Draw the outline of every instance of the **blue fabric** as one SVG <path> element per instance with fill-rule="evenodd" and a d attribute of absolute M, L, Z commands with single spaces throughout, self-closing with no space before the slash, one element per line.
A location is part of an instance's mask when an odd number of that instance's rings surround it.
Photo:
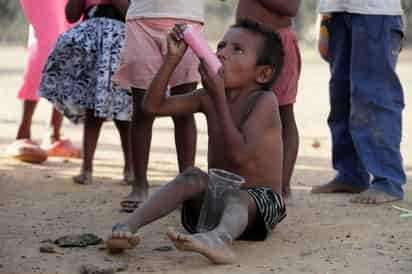
<path fill-rule="evenodd" d="M 334 13 L 330 26 L 329 60 L 331 72 L 330 87 L 330 111 L 328 122 L 332 136 L 332 155 L 333 166 L 337 173 L 336 180 L 364 189 L 370 187 L 375 188 L 397 197 L 403 198 L 403 191 L 402 186 L 406 181 L 400 150 L 400 145 L 402 133 L 402 113 L 404 106 L 403 90 L 395 69 L 403 38 L 403 22 L 401 16 L 375 15 L 365 15 L 345 13 Z"/>

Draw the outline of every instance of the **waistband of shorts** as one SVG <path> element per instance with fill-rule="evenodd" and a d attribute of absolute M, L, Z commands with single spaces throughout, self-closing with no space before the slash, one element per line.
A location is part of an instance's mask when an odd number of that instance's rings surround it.
<path fill-rule="evenodd" d="M 126 22 L 142 22 L 146 24 L 152 25 L 165 26 L 173 25 L 177 23 L 195 24 L 196 25 L 203 26 L 203 22 L 199 21 L 191 20 L 187 19 L 171 18 L 139 18 L 137 19 L 127 19 Z"/>

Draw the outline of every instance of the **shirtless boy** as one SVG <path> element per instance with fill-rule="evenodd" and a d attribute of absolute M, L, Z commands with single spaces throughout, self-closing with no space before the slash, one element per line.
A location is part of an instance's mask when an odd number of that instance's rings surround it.
<path fill-rule="evenodd" d="M 245 177 L 245 182 L 240 190 L 227 190 L 223 195 L 224 207 L 219 224 L 212 230 L 205 233 L 197 233 L 196 228 L 203 194 L 207 188 L 209 179 L 208 174 L 197 168 L 189 168 L 156 192 L 124 222 L 115 225 L 106 243 L 109 251 L 119 251 L 132 248 L 138 243 L 139 239 L 135 234 L 141 227 L 166 215 L 182 205 L 182 224 L 191 235 L 185 234 L 169 229 L 167 235 L 179 250 L 199 252 L 215 264 L 233 263 L 236 258 L 230 246 L 234 239 L 255 240 L 264 240 L 275 226 L 286 216 L 286 208 L 281 196 L 282 190 L 282 141 L 281 126 L 276 97 L 270 90 L 271 85 L 275 82 L 283 62 L 283 49 L 281 41 L 276 34 L 251 21 L 240 21 L 227 31 L 223 39 L 218 44 L 217 55 L 222 64 L 222 68 L 217 75 L 202 61 L 199 69 L 204 88 L 189 94 L 169 97 L 165 95 L 169 79 L 186 50 L 187 46 L 182 39 L 182 30 L 185 25 L 177 25 L 168 37 L 168 51 L 167 56 L 144 98 L 143 109 L 157 115 L 177 115 L 200 112 L 206 116 L 208 129 L 208 167 L 223 169 Z"/>
<path fill-rule="evenodd" d="M 300 0 L 239 0 L 236 15 L 237 21 L 246 18 L 255 21 L 269 28 L 277 33 L 282 41 L 285 54 L 284 60 L 285 60 L 278 79 L 272 89 L 278 100 L 280 116 L 282 124 L 283 154 L 283 170 L 282 179 L 283 185 L 282 189 L 284 198 L 288 198 L 291 193 L 290 182 L 297 156 L 299 144 L 299 137 L 294 112 L 294 105 L 296 99 L 301 67 L 301 59 L 295 32 L 292 28 L 292 17 L 296 16 L 300 5 Z"/>

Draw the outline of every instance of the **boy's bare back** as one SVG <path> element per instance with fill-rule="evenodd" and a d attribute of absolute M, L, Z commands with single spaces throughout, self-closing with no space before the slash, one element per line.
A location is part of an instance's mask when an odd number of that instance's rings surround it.
<path fill-rule="evenodd" d="M 239 0 L 237 9 L 236 18 L 239 19 L 246 18 L 260 23 L 270 28 L 275 31 L 281 28 L 287 27 L 292 24 L 291 18 L 297 15 L 298 8 L 301 0 Z"/>

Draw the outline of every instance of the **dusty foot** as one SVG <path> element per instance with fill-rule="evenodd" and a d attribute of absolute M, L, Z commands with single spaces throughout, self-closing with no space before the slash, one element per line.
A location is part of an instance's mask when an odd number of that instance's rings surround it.
<path fill-rule="evenodd" d="M 120 202 L 121 207 L 121 211 L 129 213 L 133 212 L 136 208 L 138 208 L 141 204 L 147 200 L 148 194 L 148 189 L 141 189 L 133 188 L 131 193 L 124 199 Z"/>
<path fill-rule="evenodd" d="M 354 203 L 367 204 L 381 204 L 396 201 L 401 200 L 400 198 L 390 195 L 382 191 L 375 189 L 371 188 L 357 195 L 351 199 L 350 198 L 350 202 Z"/>
<path fill-rule="evenodd" d="M 137 235 L 131 233 L 129 228 L 127 224 L 116 224 L 113 228 L 111 233 L 106 241 L 106 246 L 107 250 L 111 253 L 118 253 L 122 252 L 127 249 L 132 249 L 136 247 L 139 243 L 141 238 Z"/>
<path fill-rule="evenodd" d="M 88 171 L 82 171 L 81 174 L 78 175 L 73 177 L 72 180 L 73 178 L 74 183 L 79 184 L 87 185 L 92 184 L 93 180 L 92 176 L 92 172 Z"/>
<path fill-rule="evenodd" d="M 363 191 L 364 189 L 351 186 L 345 184 L 336 180 L 333 180 L 328 183 L 323 185 L 316 186 L 312 188 L 311 192 L 315 194 L 322 193 L 359 193 Z"/>
<path fill-rule="evenodd" d="M 170 228 L 167 234 L 170 240 L 174 242 L 176 248 L 182 251 L 191 251 L 199 253 L 205 256 L 212 262 L 216 264 L 230 264 L 235 261 L 236 257 L 232 250 L 229 248 L 228 243 L 221 239 L 216 232 L 210 232 L 191 235 L 183 234 L 178 232 L 171 228 Z"/>

